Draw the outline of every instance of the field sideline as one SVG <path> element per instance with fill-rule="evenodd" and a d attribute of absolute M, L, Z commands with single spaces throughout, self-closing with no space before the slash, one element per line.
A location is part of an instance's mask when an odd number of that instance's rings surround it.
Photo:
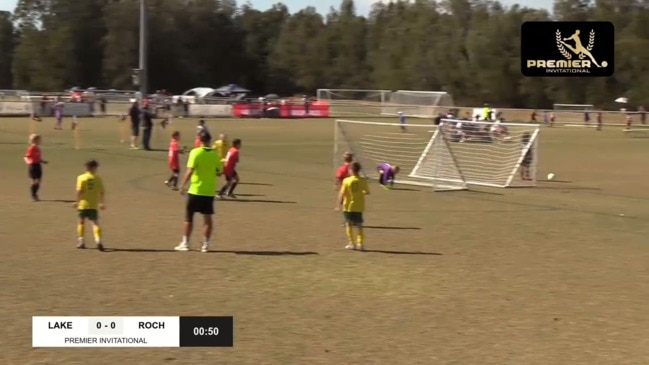
<path fill-rule="evenodd" d="M 645 314 L 649 300 L 649 252 L 647 247 L 649 208 L 647 139 L 626 137 L 617 125 L 598 132 L 588 128 L 543 128 L 540 139 L 540 177 L 552 171 L 557 179 L 531 189 L 484 189 L 441 194 L 412 186 L 389 192 L 374 187 L 368 199 L 366 253 L 346 251 L 340 213 L 334 211 L 335 195 L 332 178 L 332 120 L 208 120 L 209 130 L 242 139 L 239 200 L 218 202 L 212 254 L 172 252 L 180 237 L 184 198 L 165 187 L 168 135 L 173 128 L 183 132 L 183 145 L 192 145 L 196 119 L 175 119 L 171 128 L 155 131 L 152 152 L 128 150 L 121 138 L 117 117 L 80 119 L 80 150 L 70 130 L 54 131 L 51 117 L 33 126 L 44 138 L 43 151 L 47 164 L 39 203 L 30 202 L 26 167 L 22 159 L 29 130 L 28 118 L 0 118 L 0 152 L 3 157 L 2 195 L 0 276 L 4 294 L 0 299 L 0 362 L 4 364 L 243 364 L 460 364 L 464 365 L 641 364 L 649 357 L 649 320 Z M 233 315 L 235 319 L 235 344 L 233 349 L 31 349 L 31 319 L 32 315 L 173 315 Z M 75 212 L 72 206 L 75 179 L 88 158 L 97 158 L 108 192 L 107 209 L 102 216 L 107 252 L 75 249 Z"/>

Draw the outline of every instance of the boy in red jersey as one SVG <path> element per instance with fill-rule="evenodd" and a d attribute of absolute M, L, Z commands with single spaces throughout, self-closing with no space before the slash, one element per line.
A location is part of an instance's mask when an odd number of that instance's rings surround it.
<path fill-rule="evenodd" d="M 222 199 L 226 195 L 232 198 L 236 198 L 234 191 L 240 180 L 238 174 L 236 170 L 236 166 L 239 161 L 239 150 L 241 147 L 241 143 L 242 143 L 240 139 L 234 139 L 232 142 L 232 146 L 228 152 L 225 159 L 224 168 L 224 174 L 226 178 L 226 184 L 219 190 L 218 196 Z"/>
<path fill-rule="evenodd" d="M 41 164 L 47 164 L 48 162 L 42 159 L 42 154 L 39 146 L 41 142 L 41 137 L 37 134 L 32 134 L 29 138 L 30 144 L 24 157 L 24 161 L 28 166 L 28 173 L 32 183 L 30 187 L 31 195 L 34 202 L 40 201 L 39 200 L 38 194 L 42 177 L 42 168 Z"/>
<path fill-rule="evenodd" d="M 338 193 L 342 185 L 342 181 L 346 178 L 350 176 L 350 172 L 349 170 L 350 166 L 353 161 L 353 154 L 350 152 L 345 152 L 343 155 L 343 161 L 344 161 L 343 165 L 339 166 L 336 173 L 336 178 L 335 189 Z"/>
<path fill-rule="evenodd" d="M 169 167 L 172 172 L 171 176 L 165 181 L 165 185 L 174 190 L 178 190 L 177 184 L 180 171 L 179 154 L 184 153 L 184 147 L 182 150 L 179 145 L 180 137 L 180 131 L 174 131 L 171 136 L 171 139 L 169 147 L 168 156 Z"/>
<path fill-rule="evenodd" d="M 201 139 L 202 131 L 198 131 L 194 143 L 193 148 L 198 148 L 202 146 Z"/>

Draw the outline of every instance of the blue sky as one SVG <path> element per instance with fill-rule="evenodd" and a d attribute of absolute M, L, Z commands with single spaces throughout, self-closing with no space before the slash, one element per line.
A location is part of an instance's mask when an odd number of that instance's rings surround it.
<path fill-rule="evenodd" d="M 307 6 L 314 6 L 322 13 L 327 13 L 331 6 L 336 7 L 340 4 L 340 0 L 284 0 L 283 2 L 288 6 L 291 12 L 297 11 Z M 550 9 L 554 0 L 500 0 L 505 5 L 519 4 L 524 6 Z M 379 0 L 356 0 L 357 10 L 359 14 L 367 14 L 372 4 Z M 269 9 L 274 3 L 281 2 L 276 0 L 251 0 L 252 5 L 256 8 L 262 10 Z M 0 0 L 0 10 L 13 11 L 15 7 L 17 0 Z M 244 1 L 237 1 L 242 3 Z"/>

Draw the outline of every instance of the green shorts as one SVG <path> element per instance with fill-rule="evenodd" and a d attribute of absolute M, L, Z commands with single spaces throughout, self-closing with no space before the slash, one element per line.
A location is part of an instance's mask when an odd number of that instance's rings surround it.
<path fill-rule="evenodd" d="M 363 222 L 363 213 L 361 212 L 343 212 L 344 218 L 346 223 L 352 226 L 362 226 Z"/>
<path fill-rule="evenodd" d="M 78 210 L 78 217 L 84 219 L 88 219 L 92 221 L 97 221 L 99 217 L 98 210 L 94 209 L 82 209 Z"/>

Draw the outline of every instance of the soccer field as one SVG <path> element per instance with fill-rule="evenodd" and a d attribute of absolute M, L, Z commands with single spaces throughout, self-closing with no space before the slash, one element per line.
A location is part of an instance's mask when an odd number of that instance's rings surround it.
<path fill-rule="evenodd" d="M 40 203 L 30 201 L 28 172 L 21 158 L 27 146 L 28 119 L 0 119 L 1 190 L 2 194 L 0 275 L 2 286 L 0 301 L 0 362 L 4 364 L 279 364 L 481 364 L 641 364 L 649 357 L 649 249 L 648 139 L 625 137 L 618 126 L 599 132 L 589 128 L 543 128 L 540 139 L 539 174 L 556 173 L 556 179 L 529 189 L 489 189 L 440 193 L 409 187 L 387 192 L 373 184 L 366 215 L 366 253 L 346 251 L 340 212 L 334 212 L 335 195 L 332 176 L 332 120 L 210 120 L 207 125 L 214 134 L 222 132 L 243 140 L 237 201 L 217 201 L 216 228 L 211 254 L 173 252 L 180 238 L 184 211 L 183 198 L 162 184 L 168 175 L 167 158 L 168 133 L 177 128 L 184 134 L 183 145 L 193 145 L 196 119 L 176 119 L 170 128 L 154 132 L 153 147 L 160 151 L 130 151 L 121 139 L 116 117 L 80 120 L 81 149 L 75 150 L 72 132 L 52 130 L 53 120 L 47 119 L 35 126 L 44 139 L 43 156 L 51 162 L 45 166 Z M 31 319 L 33 315 L 107 316 L 150 315 L 234 315 L 235 322 L 234 349 L 31 349 Z M 106 251 L 76 250 L 74 196 L 75 180 L 88 158 L 97 158 L 107 190 L 107 210 L 101 213 Z"/>

